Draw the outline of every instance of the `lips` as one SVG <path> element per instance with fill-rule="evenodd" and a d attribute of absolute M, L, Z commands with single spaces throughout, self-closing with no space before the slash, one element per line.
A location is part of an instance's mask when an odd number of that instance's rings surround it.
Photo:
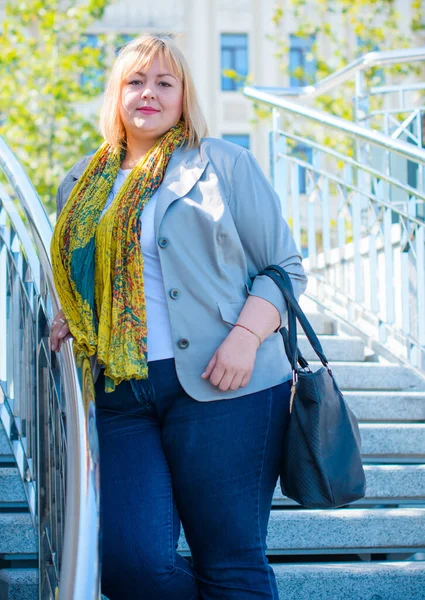
<path fill-rule="evenodd" d="M 136 110 L 145 114 L 152 114 L 157 113 L 160 111 L 151 107 L 141 107 Z"/>

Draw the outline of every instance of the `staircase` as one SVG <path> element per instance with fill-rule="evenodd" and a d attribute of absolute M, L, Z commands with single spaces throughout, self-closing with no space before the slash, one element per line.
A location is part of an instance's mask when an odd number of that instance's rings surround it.
<path fill-rule="evenodd" d="M 302 303 L 329 359 L 334 373 L 347 401 L 359 420 L 367 482 L 367 496 L 346 508 L 331 510 L 304 510 L 283 495 L 277 485 L 275 492 L 269 526 L 267 555 L 275 571 L 282 600 L 425 600 L 425 493 L 425 380 L 412 369 L 376 356 L 365 344 L 362 338 L 349 333 L 348 326 L 318 311 L 314 302 L 304 297 Z M 21 480 L 4 427 L 0 426 L 0 565 L 0 600 L 38 600 L 37 543 Z M 300 348 L 313 367 L 315 356 L 306 339 L 301 337 Z M 187 557 L 190 553 L 182 531 L 178 550 Z"/>
<path fill-rule="evenodd" d="M 275 490 L 268 532 L 268 558 L 275 571 L 281 600 L 425 600 L 425 189 L 425 149 L 420 145 L 425 133 L 415 136 L 416 144 L 406 143 L 413 118 L 421 129 L 421 106 L 399 107 L 401 113 L 412 112 L 401 124 L 379 132 L 369 127 L 375 117 L 367 108 L 368 95 L 380 93 L 378 87 L 368 91 L 362 83 L 362 69 L 370 65 L 425 60 L 425 48 L 370 54 L 314 86 L 295 91 L 245 88 L 244 95 L 273 107 L 273 128 L 270 147 L 273 182 L 309 276 L 309 287 L 301 303 L 319 337 L 343 394 L 359 421 L 367 483 L 366 497 L 348 506 L 332 510 L 305 510 Z M 57 358 L 48 348 L 48 325 L 58 306 L 48 256 L 52 228 L 33 188 L 16 158 L 0 137 L 0 166 L 10 187 L 0 186 L 0 600 L 99 600 L 98 451 L 94 419 L 93 392 L 89 361 L 78 362 L 68 342 Z M 356 75 L 356 124 L 305 106 L 302 97 L 327 91 Z M 329 136 L 351 139 L 354 157 L 314 136 L 318 128 Z M 305 338 L 299 343 L 312 368 L 319 366 Z M 191 555 L 182 530 L 178 548 L 183 555 Z M 311 160 L 304 160 L 293 149 L 299 146 L 310 151 Z M 381 116 L 387 124 L 392 122 L 385 104 Z M 397 96 L 403 97 L 404 87 L 393 86 Z"/>
<path fill-rule="evenodd" d="M 28 506 L 24 488 L 6 431 L 0 420 L 0 566 L 0 600 L 38 600 L 38 543 Z M 0 403 L 0 416 L 2 407 Z"/>
<path fill-rule="evenodd" d="M 281 600 L 425 600 L 425 498 L 425 380 L 412 369 L 383 359 L 370 352 L 361 338 L 347 332 L 347 326 L 314 310 L 314 303 L 304 298 L 302 302 L 319 337 L 334 374 L 350 407 L 359 420 L 367 482 L 367 496 L 346 508 L 330 510 L 306 510 L 282 495 L 278 484 L 275 491 L 268 530 L 267 555 L 276 573 Z M 319 366 L 306 339 L 301 337 L 300 349 L 312 366 Z M 191 554 L 182 532 L 178 547 L 184 556 Z"/>

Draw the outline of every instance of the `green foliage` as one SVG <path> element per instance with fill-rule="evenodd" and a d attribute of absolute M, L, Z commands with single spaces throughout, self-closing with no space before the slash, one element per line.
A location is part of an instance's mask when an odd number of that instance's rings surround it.
<path fill-rule="evenodd" d="M 0 89 L 0 132 L 23 164 L 49 214 L 55 211 L 55 196 L 58 184 L 66 171 L 80 158 L 95 149 L 101 141 L 98 131 L 96 116 L 84 116 L 79 107 L 96 97 L 103 87 L 106 38 L 99 35 L 99 47 L 94 48 L 84 45 L 84 34 L 93 22 L 102 17 L 109 0 L 88 0 L 83 4 L 58 0 L 7 0 L 0 41 L 0 60 L 2 76 L 2 85 Z M 81 86 L 81 78 L 84 74 L 88 80 Z"/>
<path fill-rule="evenodd" d="M 305 0 L 290 0 L 290 8 L 285 12 L 282 1 L 275 9 L 272 22 L 278 28 L 288 12 L 295 16 L 298 27 L 293 33 L 298 37 L 315 36 L 316 42 L 313 47 L 313 53 L 316 59 L 316 72 L 318 81 L 344 67 L 358 56 L 374 50 L 378 47 L 382 49 L 394 49 L 412 46 L 412 35 L 402 33 L 400 26 L 401 16 L 395 9 L 393 0 L 317 0 L 313 5 Z M 354 82 L 348 82 L 337 90 L 331 98 L 327 95 L 316 98 L 316 106 L 344 118 L 353 119 L 353 104 Z M 276 56 L 281 64 L 282 71 L 300 80 L 305 80 L 305 74 L 299 66 L 295 71 L 289 72 L 289 50 L 287 42 L 282 40 L 278 33 L 273 37 L 277 46 Z M 410 0 L 413 16 L 410 28 L 412 32 L 422 28 L 421 7 L 421 0 Z M 374 67 L 366 71 L 366 85 L 377 85 L 383 74 L 382 69 Z M 385 74 L 391 77 L 417 70 L 414 66 L 396 65 L 385 69 Z M 358 41 L 357 52 L 353 52 L 353 33 Z M 378 106 L 370 106 L 372 110 Z"/>
<path fill-rule="evenodd" d="M 413 17 L 407 33 L 403 33 L 400 27 L 401 15 L 396 11 L 393 0 L 317 0 L 313 3 L 302 0 L 280 1 L 276 7 L 272 19 L 277 34 L 268 37 L 276 43 L 275 57 L 279 60 L 283 72 L 296 78 L 301 82 L 307 79 L 304 70 L 299 67 L 291 73 L 289 69 L 289 48 L 286 39 L 282 39 L 280 28 L 285 19 L 290 14 L 297 24 L 295 31 L 290 32 L 300 37 L 315 36 L 315 41 L 312 50 L 316 63 L 316 78 L 320 80 L 341 69 L 357 57 L 377 49 L 383 50 L 408 47 L 414 45 L 412 41 L 414 32 L 422 29 L 421 0 L 405 0 L 411 4 Z M 348 81 L 330 92 L 315 98 L 313 102 L 317 108 L 348 120 L 354 120 L 354 81 Z M 383 77 L 395 83 L 398 77 L 420 72 L 417 66 L 404 64 L 384 68 L 372 67 L 364 72 L 366 87 L 379 85 Z M 354 153 L 349 140 L 336 136 L 325 140 L 322 135 L 321 141 L 350 155 Z M 371 96 L 369 100 L 369 111 L 380 109 L 382 100 L 376 96 Z M 320 128 L 314 127 L 315 138 L 321 137 Z M 290 127 L 290 120 L 284 118 L 284 125 Z M 358 43 L 357 48 L 353 49 L 353 37 Z M 304 133 L 311 136 L 314 132 L 306 131 Z"/>

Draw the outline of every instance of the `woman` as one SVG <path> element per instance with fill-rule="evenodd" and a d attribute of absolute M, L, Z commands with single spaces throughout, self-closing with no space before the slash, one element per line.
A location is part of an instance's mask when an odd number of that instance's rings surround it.
<path fill-rule="evenodd" d="M 140 599 L 164 600 L 278 598 L 275 577 L 265 555 L 267 525 L 279 468 L 283 434 L 289 413 L 290 369 L 278 331 L 286 316 L 285 300 L 271 279 L 257 274 L 269 264 L 278 263 L 288 271 L 298 297 L 306 283 L 298 251 L 281 216 L 280 202 L 249 150 L 209 136 L 186 60 L 168 37 L 146 35 L 131 42 L 118 55 L 107 85 L 100 121 L 105 142 L 95 155 L 81 160 L 64 179 L 58 191 L 58 219 L 52 243 L 52 263 L 62 310 L 54 319 L 51 333 L 52 349 L 57 351 L 69 336 L 103 367 L 96 383 L 96 408 L 100 448 L 102 559 L 102 590 L 111 600 Z M 191 562 L 176 551 L 182 522 L 191 553 Z"/>

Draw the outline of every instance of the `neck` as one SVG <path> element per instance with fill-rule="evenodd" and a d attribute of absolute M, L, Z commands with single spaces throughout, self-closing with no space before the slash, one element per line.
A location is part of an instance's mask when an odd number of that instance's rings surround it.
<path fill-rule="evenodd" d="M 155 139 L 134 140 L 134 139 L 127 138 L 127 146 L 126 153 L 122 162 L 121 167 L 123 169 L 132 169 L 149 151 L 153 147 L 157 140 Z"/>

